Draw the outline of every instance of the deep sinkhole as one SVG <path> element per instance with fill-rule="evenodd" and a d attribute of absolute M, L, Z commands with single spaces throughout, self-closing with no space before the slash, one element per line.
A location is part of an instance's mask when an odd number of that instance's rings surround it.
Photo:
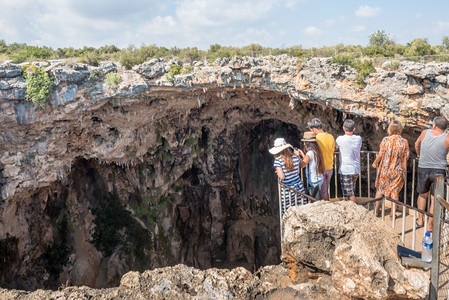
<path fill-rule="evenodd" d="M 268 151 L 277 137 L 283 137 L 294 146 L 302 147 L 300 140 L 306 128 L 307 121 L 314 117 L 322 118 L 324 129 L 336 137 L 342 134 L 341 127 L 345 118 L 350 117 L 356 119 L 357 133 L 362 136 L 363 142 L 362 150 L 377 150 L 381 140 L 386 134 L 385 125 L 374 119 L 348 115 L 337 110 L 311 103 L 302 102 L 294 108 L 291 121 L 281 120 L 274 115 L 241 120 L 237 123 L 213 134 L 213 121 L 195 130 L 195 134 L 190 137 L 191 130 L 174 128 L 175 136 L 182 141 L 185 149 L 170 147 L 162 136 L 159 141 L 163 146 L 156 152 L 148 153 L 131 165 L 110 162 L 106 163 L 93 158 L 77 157 L 66 179 L 35 193 L 31 198 L 40 199 L 45 193 L 46 201 L 41 217 L 42 223 L 30 223 L 31 241 L 43 250 L 34 260 L 28 273 L 30 277 L 42 275 L 46 279 L 30 285 L 25 277 L 14 277 L 14 268 L 19 262 L 13 251 L 17 242 L 12 238 L 1 243 L 9 243 L 1 255 L 10 259 L 12 263 L 2 265 L 2 286 L 29 289 L 44 287 L 55 289 L 66 281 L 72 284 L 105 287 L 118 285 L 122 274 L 132 270 L 142 271 L 181 263 L 201 269 L 243 267 L 254 272 L 261 266 L 279 264 L 281 251 L 277 178 L 273 168 L 273 158 Z M 76 280 L 69 274 L 75 258 L 80 253 L 80 242 L 100 253 L 100 263 L 93 267 L 102 279 L 94 282 L 81 276 Z M 415 131 L 406 128 L 403 135 L 409 140 L 411 148 L 417 135 Z M 195 156 L 183 165 L 176 165 L 176 158 L 181 155 Z M 51 243 L 45 243 L 40 239 L 48 230 L 52 230 L 53 238 Z M 338 184 L 336 189 L 331 185 L 331 195 L 338 191 Z M 112 135 L 118 135 L 114 127 Z M 366 163 L 362 160 L 362 170 Z M 365 174 L 362 181 L 368 180 Z"/>

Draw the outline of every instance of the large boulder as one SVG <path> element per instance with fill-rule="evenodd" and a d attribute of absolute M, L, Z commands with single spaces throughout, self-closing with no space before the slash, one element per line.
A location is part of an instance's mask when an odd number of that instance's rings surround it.
<path fill-rule="evenodd" d="M 363 207 L 348 201 L 333 203 L 322 201 L 301 207 L 293 207 L 289 209 L 284 218 L 282 247 L 283 251 L 282 260 L 287 263 L 290 269 L 298 265 L 306 265 L 330 274 L 334 285 L 341 293 L 350 297 L 369 299 L 383 299 L 396 296 L 417 299 L 423 298 L 428 294 L 429 276 L 423 271 L 415 269 L 407 269 L 402 266 L 397 255 L 397 247 L 401 242 L 397 234 L 383 221 L 375 217 Z"/>

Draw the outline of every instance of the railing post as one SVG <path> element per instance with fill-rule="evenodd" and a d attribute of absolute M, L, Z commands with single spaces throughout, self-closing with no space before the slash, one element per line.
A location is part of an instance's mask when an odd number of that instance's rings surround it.
<path fill-rule="evenodd" d="M 337 169 L 337 156 L 338 155 L 334 154 L 334 173 L 335 177 L 334 175 L 335 189 L 335 198 L 338 198 L 338 189 L 337 178 L 338 174 Z"/>
<path fill-rule="evenodd" d="M 368 198 L 372 197 L 370 195 L 370 154 L 371 153 L 367 152 L 367 179 L 368 185 L 367 196 Z"/>
<path fill-rule="evenodd" d="M 404 204 L 403 206 L 402 207 L 402 227 L 401 236 L 401 240 L 404 244 L 405 240 L 405 236 L 406 218 L 406 208 Z M 404 203 L 405 205 L 406 204 L 407 190 L 407 163 L 405 164 L 404 189 Z"/>
<path fill-rule="evenodd" d="M 440 247 L 440 232 L 442 212 L 442 207 L 440 203 L 441 200 L 444 200 L 444 177 L 439 175 L 436 179 L 435 191 L 434 208 L 434 213 L 433 240 L 432 260 L 431 265 L 431 279 L 430 294 L 429 292 L 430 299 L 437 299 L 438 286 L 439 282 L 439 263 L 440 257 L 439 253 Z"/>
<path fill-rule="evenodd" d="M 362 186 L 361 188 L 362 182 L 362 174 L 360 169 L 359 176 L 359 197 L 362 197 Z"/>
<path fill-rule="evenodd" d="M 283 208 L 282 206 L 281 189 L 281 185 L 279 180 L 278 179 L 278 184 L 279 202 L 279 217 L 280 223 L 279 221 L 280 227 L 280 239 L 282 243 L 282 212 Z"/>
<path fill-rule="evenodd" d="M 411 199 L 411 206 L 414 207 L 414 199 L 415 181 L 416 161 L 416 159 L 413 159 L 412 170 L 412 180 Z M 412 250 L 415 250 L 416 236 L 416 210 L 413 210 L 413 223 L 412 244 Z"/>

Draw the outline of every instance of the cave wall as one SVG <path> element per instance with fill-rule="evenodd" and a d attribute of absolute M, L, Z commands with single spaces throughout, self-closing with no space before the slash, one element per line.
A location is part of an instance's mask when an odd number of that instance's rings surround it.
<path fill-rule="evenodd" d="M 13 203 L 18 206 L 16 213 L 5 210 L 2 224 L 7 224 L 6 218 L 25 217 L 18 228 L 12 223 L 3 230 L 15 237 L 20 237 L 19 253 L 13 264 L 22 268 L 11 268 L 2 285 L 30 289 L 41 287 L 54 289 L 65 283 L 98 287 L 116 286 L 123 274 L 131 270 L 140 271 L 182 263 L 199 268 L 242 266 L 252 271 L 261 266 L 279 263 L 280 247 L 277 194 L 277 181 L 272 167 L 273 159 L 268 151 L 276 137 L 282 136 L 299 148 L 302 134 L 307 128 L 303 125 L 314 116 L 322 118 L 331 133 L 339 134 L 338 128 L 344 117 L 342 112 L 304 102 L 290 110 L 288 97 L 273 94 L 257 95 L 259 101 L 277 101 L 281 116 L 278 120 L 269 109 L 263 110 L 248 105 L 248 91 L 241 91 L 245 96 L 223 111 L 223 115 L 212 116 L 213 105 L 194 109 L 181 123 L 179 114 L 167 115 L 153 123 L 143 123 L 142 119 L 147 120 L 144 109 L 146 102 L 118 108 L 114 103 L 109 103 L 85 119 L 91 122 L 81 133 L 75 132 L 69 147 L 81 147 L 78 143 L 115 151 L 115 144 L 120 144 L 121 133 L 135 126 L 133 134 L 139 141 L 125 147 L 126 159 L 146 150 L 143 156 L 125 163 L 100 160 L 96 158 L 78 157 L 73 160 L 68 174 L 48 187 L 44 187 L 29 196 L 4 202 L 4 209 Z M 382 137 L 375 134 L 378 123 L 355 116 L 360 130 L 369 134 L 371 144 Z M 128 121 L 128 115 L 133 115 L 135 125 Z M 287 117 L 294 123 L 280 121 Z M 363 147 L 371 148 L 369 141 Z"/>
<path fill-rule="evenodd" d="M 272 157 L 267 153 L 275 138 L 282 136 L 296 147 L 309 120 L 316 116 L 323 120 L 325 129 L 335 136 L 342 134 L 341 127 L 345 117 L 354 118 L 365 150 L 377 149 L 389 119 L 395 116 L 409 124 L 404 132 L 411 145 L 429 118 L 445 111 L 446 104 L 433 101 L 448 86 L 440 78 L 432 85 L 425 85 L 433 78 L 429 70 L 424 76 L 415 69 L 412 76 L 409 65 L 404 65 L 402 73 L 369 75 L 365 89 L 353 86 L 354 70 L 330 64 L 322 60 L 312 60 L 300 67 L 296 61 L 285 57 L 255 61 L 219 61 L 212 66 L 198 65 L 192 75 L 179 75 L 169 82 L 159 67 L 174 64 L 160 60 L 131 71 L 122 70 L 112 63 L 106 63 L 97 68 L 81 65 L 48 64 L 47 68 L 55 78 L 56 88 L 50 97 L 51 103 L 45 110 L 23 100 L 24 82 L 16 65 L 9 63 L 0 67 L 1 91 L 0 198 L 0 240 L 2 261 L 0 282 L 1 286 L 31 289 L 41 287 L 56 288 L 62 284 L 102 287 L 116 285 L 121 275 L 130 270 L 141 270 L 182 263 L 200 268 L 243 266 L 251 271 L 263 265 L 278 263 L 280 252 L 276 177 L 272 169 Z M 109 87 L 104 82 L 104 74 L 119 71 L 122 81 L 118 87 Z M 441 67 L 433 73 L 445 73 Z M 94 70 L 98 77 L 90 78 Z"/>

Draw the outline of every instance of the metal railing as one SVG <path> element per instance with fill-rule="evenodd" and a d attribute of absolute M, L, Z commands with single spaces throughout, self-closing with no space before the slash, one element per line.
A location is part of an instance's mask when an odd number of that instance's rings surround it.
<path fill-rule="evenodd" d="M 415 222 L 418 213 L 424 214 L 424 228 L 428 227 L 428 218 L 433 216 L 428 212 L 428 208 L 421 210 L 416 207 L 417 195 L 415 192 L 416 186 L 415 186 L 417 170 L 417 157 L 410 157 L 407 163 L 405 182 L 398 201 L 388 197 L 374 198 L 376 192 L 375 183 L 377 173 L 377 169 L 372 168 L 371 164 L 377 154 L 377 151 L 361 151 L 361 169 L 358 180 L 358 191 L 355 192 L 359 203 L 366 206 L 368 210 L 372 210 L 375 214 L 375 202 L 381 201 L 381 218 L 385 221 L 385 214 L 387 206 L 391 206 L 390 211 L 393 209 L 391 223 L 392 228 L 398 231 L 396 227 L 396 220 L 400 217 L 402 220 L 399 233 L 401 237 L 402 242 L 405 243 L 407 237 L 411 239 L 411 246 L 414 251 L 417 243 L 417 227 Z M 333 184 L 329 188 L 329 195 L 335 199 L 343 198 L 341 192 L 338 172 L 339 158 L 337 152 L 334 158 L 334 165 Z M 281 207 L 281 200 L 282 194 L 285 189 L 290 189 L 294 194 L 289 194 L 290 199 L 286 199 L 286 201 L 295 201 L 291 199 L 301 196 L 305 197 L 313 202 L 317 200 L 309 196 L 283 184 L 279 180 L 279 207 Z M 407 215 L 413 215 L 413 221 L 411 225 L 406 222 Z M 302 182 L 306 185 L 304 181 L 304 170 L 301 170 L 301 176 Z M 282 213 L 280 210 L 280 223 L 282 229 Z M 426 203 L 430 204 L 430 198 Z M 399 217 L 396 215 L 399 211 Z"/>
<path fill-rule="evenodd" d="M 431 274 L 430 299 L 439 299 L 444 300 L 449 299 L 449 205 L 448 201 L 449 197 L 449 179 L 441 176 L 436 179 L 434 211 L 433 249 L 432 254 Z"/>
<path fill-rule="evenodd" d="M 283 183 L 278 180 L 278 190 L 279 208 L 280 230 L 280 236 L 282 240 L 282 236 L 283 212 L 285 206 L 285 211 L 289 207 L 293 206 L 302 205 L 313 202 L 318 201 L 318 200 L 305 193 L 291 187 Z M 307 199 L 307 201 L 304 200 Z"/>
<path fill-rule="evenodd" d="M 380 216 L 384 221 L 387 210 L 387 203 L 391 204 L 391 226 L 400 236 L 403 243 L 408 242 L 414 251 L 422 236 L 417 241 L 417 233 L 418 229 L 416 224 L 417 214 L 421 213 L 424 217 L 424 229 L 428 228 L 429 218 L 434 217 L 433 237 L 434 247 L 431 268 L 431 278 L 430 299 L 440 299 L 449 300 L 449 186 L 449 179 L 440 175 L 428 196 L 426 210 L 417 209 L 417 198 L 415 182 L 417 171 L 417 158 L 413 157 L 408 160 L 404 186 L 398 200 L 383 196 L 374 199 L 375 187 L 376 170 L 370 166 L 376 151 L 361 151 L 361 170 L 358 181 L 358 204 L 363 205 L 369 210 L 376 214 L 375 203 L 380 202 L 381 209 Z M 286 189 L 294 192 L 293 196 L 289 192 L 289 201 L 301 196 L 306 198 L 308 203 L 318 201 L 308 195 L 279 182 L 279 204 L 281 208 L 281 192 Z M 334 186 L 329 188 L 329 195 L 333 194 L 335 199 L 342 199 L 338 177 L 338 156 L 335 154 L 334 165 Z M 430 197 L 434 197 L 434 214 L 428 213 L 430 204 L 433 199 Z M 396 218 L 402 218 L 400 231 L 396 226 Z M 280 209 L 280 226 L 282 239 L 282 214 Z M 305 185 L 303 172 L 301 172 L 301 179 Z M 411 215 L 411 224 L 405 220 Z M 306 202 L 302 201 L 301 206 Z M 399 212 L 399 217 L 395 214 Z"/>

